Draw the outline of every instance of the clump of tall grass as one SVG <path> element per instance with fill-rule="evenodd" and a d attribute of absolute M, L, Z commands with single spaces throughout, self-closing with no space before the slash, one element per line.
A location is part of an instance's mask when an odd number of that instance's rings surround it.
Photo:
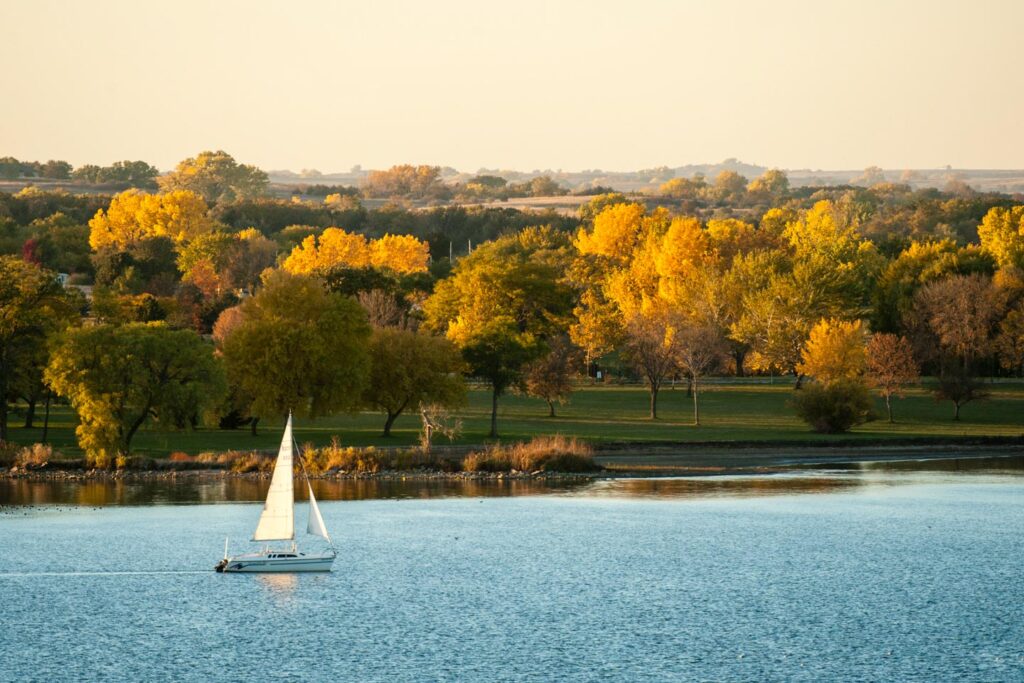
<path fill-rule="evenodd" d="M 51 446 L 47 444 L 37 443 L 20 449 L 15 456 L 13 464 L 19 467 L 28 467 L 45 465 L 52 460 L 60 458 L 62 454 L 55 452 Z"/>
<path fill-rule="evenodd" d="M 530 442 L 522 442 L 506 445 L 496 444 L 488 445 L 483 451 L 470 453 L 462 460 L 462 470 L 469 472 L 508 472 L 512 471 L 531 472 L 539 471 L 576 473 L 597 471 L 601 469 L 593 460 L 591 446 L 577 439 L 556 435 L 535 437 Z"/>
<path fill-rule="evenodd" d="M 274 465 L 274 458 L 254 452 L 246 452 L 229 450 L 221 453 L 202 453 L 196 456 L 195 461 L 207 465 L 226 469 L 237 473 L 260 472 L 268 472 L 272 470 Z"/>
<path fill-rule="evenodd" d="M 365 473 L 375 473 L 384 471 L 438 470 L 449 471 L 455 469 L 454 463 L 448 459 L 437 456 L 418 448 L 380 450 L 373 447 L 342 447 L 335 438 L 330 446 L 315 448 L 308 446 L 302 452 L 303 464 L 308 473 L 316 475 L 332 471 L 339 471 Z"/>

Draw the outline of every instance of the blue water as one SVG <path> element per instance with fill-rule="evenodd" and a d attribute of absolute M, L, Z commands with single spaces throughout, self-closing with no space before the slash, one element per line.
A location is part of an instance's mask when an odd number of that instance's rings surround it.
<path fill-rule="evenodd" d="M 323 502 L 322 511 L 341 553 L 331 575 L 220 575 L 211 571 L 229 534 L 240 551 L 260 511 L 254 504 L 6 508 L 0 519 L 0 681 L 436 681 L 1024 681 L 1024 476 L 879 473 L 856 477 L 857 484 L 770 495 L 677 496 L 617 482 L 546 496 Z"/>

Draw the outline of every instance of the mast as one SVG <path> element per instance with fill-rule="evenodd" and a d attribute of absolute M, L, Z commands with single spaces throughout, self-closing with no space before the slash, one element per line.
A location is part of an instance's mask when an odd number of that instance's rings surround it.
<path fill-rule="evenodd" d="M 322 516 L 316 501 L 309 477 L 304 465 L 304 459 L 300 454 L 298 459 L 306 482 L 309 496 L 308 502 L 309 510 L 307 528 L 307 533 L 311 535 L 319 536 L 325 539 L 333 550 L 334 546 L 331 540 Z M 298 454 L 299 450 L 297 443 L 293 443 L 295 452 Z"/>

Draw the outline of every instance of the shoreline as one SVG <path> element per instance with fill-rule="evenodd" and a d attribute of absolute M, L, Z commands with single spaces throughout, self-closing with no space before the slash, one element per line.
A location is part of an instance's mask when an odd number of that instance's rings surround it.
<path fill-rule="evenodd" d="M 477 472 L 430 470 L 385 470 L 374 472 L 338 471 L 309 475 L 311 480 L 342 481 L 532 481 L 558 483 L 619 478 L 642 478 L 780 473 L 814 467 L 849 467 L 864 463 L 1024 458 L 1024 438 L 982 438 L 959 442 L 941 441 L 908 444 L 876 443 L 781 444 L 772 442 L 686 444 L 676 443 L 631 443 L 601 444 L 594 447 L 593 460 L 603 469 L 592 472 L 559 472 L 539 471 Z M 170 462 L 157 469 L 137 470 L 110 470 L 82 469 L 62 462 L 38 467 L 0 468 L 0 480 L 63 481 L 69 482 L 195 480 L 239 479 L 244 480 L 269 480 L 271 472 L 236 472 L 221 468 L 174 467 Z"/>

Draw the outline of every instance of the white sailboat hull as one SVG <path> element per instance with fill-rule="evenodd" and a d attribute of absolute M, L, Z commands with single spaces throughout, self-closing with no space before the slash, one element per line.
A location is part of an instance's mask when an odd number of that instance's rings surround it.
<path fill-rule="evenodd" d="M 327 572 L 331 570 L 336 554 L 332 553 L 314 554 L 275 552 L 265 552 L 245 554 L 227 558 L 217 567 L 218 571 L 228 573 L 268 573 L 281 572 L 285 573 L 304 572 Z"/>

